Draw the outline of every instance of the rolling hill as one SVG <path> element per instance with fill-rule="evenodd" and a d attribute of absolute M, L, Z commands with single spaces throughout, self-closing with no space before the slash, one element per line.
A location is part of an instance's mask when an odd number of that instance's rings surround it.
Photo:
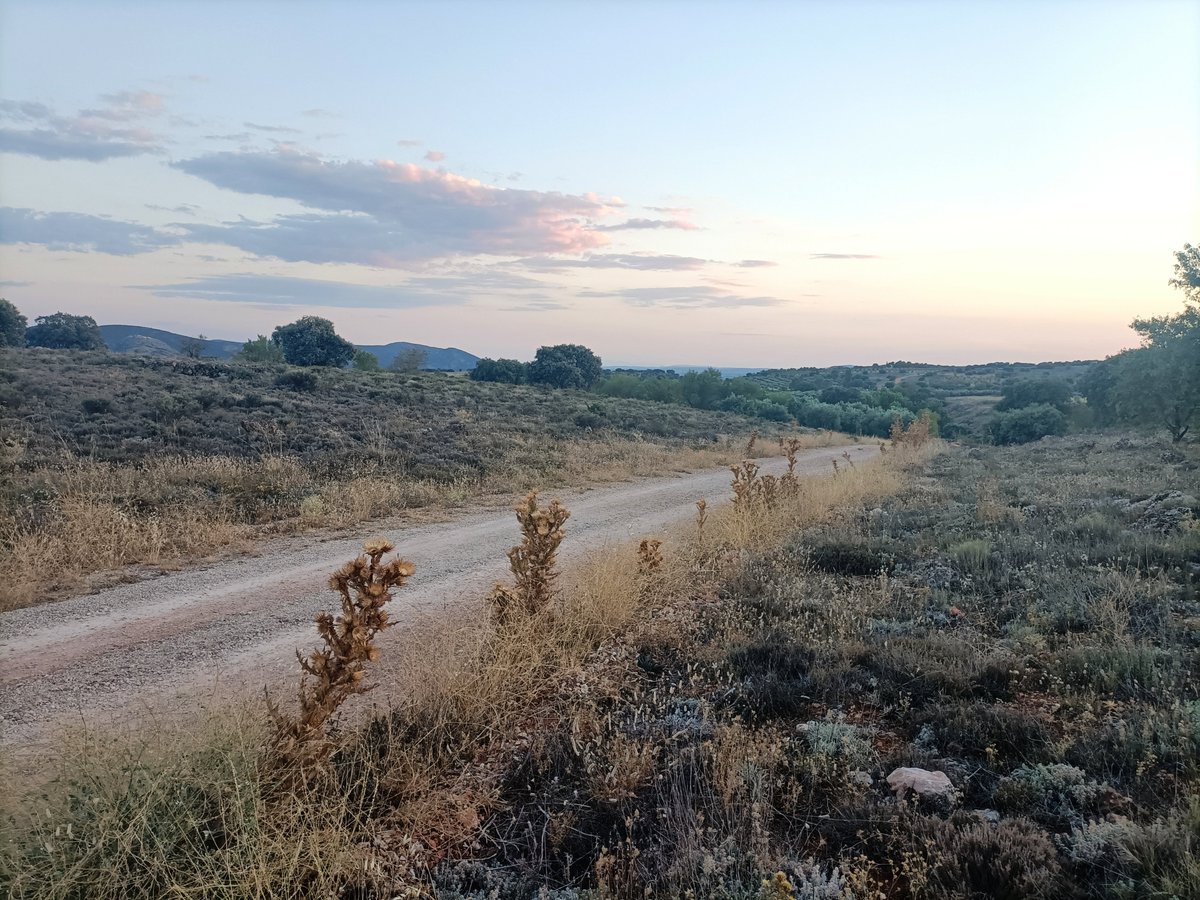
<path fill-rule="evenodd" d="M 145 326 L 113 324 L 99 326 L 108 349 L 114 352 L 166 357 L 181 355 L 185 341 L 193 339 L 188 336 Z M 474 369 L 477 356 L 457 348 L 440 348 L 400 341 L 382 345 L 355 345 L 376 355 L 382 366 L 387 367 L 400 352 L 413 349 L 423 351 L 426 355 L 423 369 L 461 371 Z M 203 356 L 228 360 L 242 348 L 242 342 L 217 339 L 205 339 Z"/>

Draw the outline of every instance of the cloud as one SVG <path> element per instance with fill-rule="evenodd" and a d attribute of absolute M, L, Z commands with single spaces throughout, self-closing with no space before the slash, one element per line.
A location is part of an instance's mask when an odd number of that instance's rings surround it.
<path fill-rule="evenodd" d="M 156 211 L 165 212 L 170 212 L 189 215 L 196 215 L 201 208 L 193 204 L 181 204 L 171 207 L 155 204 L 144 204 L 145 208 Z"/>
<path fill-rule="evenodd" d="M 135 121 L 161 114 L 162 96 L 146 92 L 108 95 L 103 98 L 109 104 L 102 108 L 83 110 L 73 116 L 60 116 L 42 103 L 0 100 L 0 119 L 10 124 L 0 125 L 0 151 L 33 156 L 50 161 L 73 159 L 98 162 L 110 159 L 161 152 L 161 139 L 156 133 Z"/>
<path fill-rule="evenodd" d="M 594 230 L 605 231 L 663 229 L 698 230 L 697 226 L 681 218 L 665 219 L 634 218 L 618 223 L 595 226 Z"/>
<path fill-rule="evenodd" d="M 250 140 L 252 136 L 249 132 L 240 132 L 236 133 L 216 134 L 203 135 L 204 139 L 209 140 L 224 141 L 245 142 Z"/>
<path fill-rule="evenodd" d="M 634 306 L 643 307 L 704 308 L 729 307 L 733 308 L 753 306 L 760 307 L 779 305 L 787 301 L 775 297 L 739 295 L 710 286 L 680 286 L 676 287 L 652 287 L 632 288 L 616 291 L 586 291 L 578 293 L 581 298 L 616 298 Z"/>
<path fill-rule="evenodd" d="M 339 114 L 322 108 L 313 108 L 302 111 L 301 115 L 312 118 L 335 119 L 339 119 L 343 117 Z"/>
<path fill-rule="evenodd" d="M 513 265 L 546 272 L 558 272 L 573 268 L 610 268 L 649 271 L 661 270 L 670 271 L 687 271 L 702 268 L 710 261 L 699 258 L 665 254 L 661 255 L 631 253 L 627 254 L 589 254 L 579 259 L 569 259 L 542 257 L 519 259 Z"/>
<path fill-rule="evenodd" d="M 877 259 L 882 257 L 871 254 L 824 253 L 810 254 L 809 259 L 846 260 Z"/>
<path fill-rule="evenodd" d="M 431 149 L 424 154 L 424 159 L 433 162 L 439 162 L 445 160 L 447 155 L 445 152 Z"/>
<path fill-rule="evenodd" d="M 172 164 L 177 168 L 227 190 L 290 199 L 319 213 L 280 216 L 270 222 L 239 221 L 189 230 L 196 239 L 224 242 L 267 257 L 318 262 L 349 262 L 394 268 L 415 260 L 461 255 L 534 255 L 548 253 L 580 254 L 603 245 L 607 238 L 591 230 L 593 220 L 613 213 L 621 201 L 584 195 L 495 187 L 441 170 L 387 160 L 337 162 L 297 151 L 212 153 Z"/>
<path fill-rule="evenodd" d="M 0 288 L 16 288 L 32 286 L 33 282 L 29 281 L 9 280 L 0 280 Z"/>
<path fill-rule="evenodd" d="M 91 251 L 125 256 L 148 252 L 180 243 L 179 237 L 143 225 L 74 212 L 39 212 L 25 208 L 1 207 L 0 212 L 0 244 L 33 244 L 59 251 Z"/>
<path fill-rule="evenodd" d="M 83 110 L 80 115 L 119 121 L 129 121 L 162 114 L 165 110 L 165 97 L 157 93 L 146 91 L 124 92 L 102 95 L 100 99 L 108 105 L 99 109 Z"/>
<path fill-rule="evenodd" d="M 415 139 L 401 139 L 396 142 L 398 146 L 408 148 L 421 146 L 423 142 Z"/>
<path fill-rule="evenodd" d="M 735 266 L 745 268 L 773 267 L 779 265 L 775 261 L 752 259 L 745 259 L 732 264 Z"/>
<path fill-rule="evenodd" d="M 443 278 L 413 279 L 397 285 L 380 286 L 282 276 L 236 273 L 196 278 L 180 283 L 153 285 L 130 285 L 160 297 L 277 305 L 392 309 L 466 304 L 479 286 L 469 277 L 448 276 Z"/>
<path fill-rule="evenodd" d="M 247 121 L 242 123 L 244 127 L 250 128 L 259 131 L 270 133 L 293 134 L 303 134 L 302 130 L 288 126 L 278 125 L 265 125 Z"/>

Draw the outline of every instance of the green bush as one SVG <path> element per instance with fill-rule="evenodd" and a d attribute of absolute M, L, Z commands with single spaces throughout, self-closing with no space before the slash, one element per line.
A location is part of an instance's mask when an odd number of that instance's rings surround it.
<path fill-rule="evenodd" d="M 1063 413 L 1054 407 L 1047 404 L 1036 404 L 1029 406 L 1000 413 L 989 423 L 989 432 L 994 442 L 1003 445 L 1027 443 L 1049 436 L 1066 434 L 1067 420 Z"/>

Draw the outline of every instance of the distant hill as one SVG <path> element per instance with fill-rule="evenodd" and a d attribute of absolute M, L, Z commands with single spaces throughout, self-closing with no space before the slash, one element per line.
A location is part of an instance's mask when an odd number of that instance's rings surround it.
<path fill-rule="evenodd" d="M 150 327 L 131 325 L 101 325 L 100 330 L 107 346 L 111 351 L 160 356 L 181 355 L 183 342 L 189 340 L 188 336 Z M 242 342 L 211 339 L 205 341 L 204 355 L 217 358 L 229 358 L 241 349 Z"/>
<path fill-rule="evenodd" d="M 383 367 L 387 368 L 398 354 L 409 349 L 423 350 L 427 356 L 422 369 L 461 371 L 473 370 L 480 357 L 457 348 L 436 348 L 408 342 L 395 342 L 385 345 L 355 345 L 375 355 Z"/>
<path fill-rule="evenodd" d="M 181 355 L 184 340 L 190 340 L 188 336 L 144 326 L 128 325 L 101 325 L 100 330 L 109 349 L 114 352 L 165 357 Z M 462 371 L 473 369 L 479 357 L 457 348 L 439 348 L 407 342 L 395 342 L 385 345 L 355 345 L 376 355 L 382 366 L 387 367 L 400 352 L 412 349 L 423 351 L 426 355 L 423 369 Z M 242 342 L 207 338 L 204 342 L 203 356 L 221 359 L 229 359 L 241 349 Z"/>
<path fill-rule="evenodd" d="M 680 375 L 692 372 L 701 372 L 711 368 L 718 370 L 724 378 L 735 378 L 763 371 L 762 367 L 751 368 L 743 367 L 729 367 L 698 365 L 671 365 L 655 366 L 620 365 L 605 367 L 610 370 L 619 370 L 632 372 L 639 371 L 673 371 Z"/>

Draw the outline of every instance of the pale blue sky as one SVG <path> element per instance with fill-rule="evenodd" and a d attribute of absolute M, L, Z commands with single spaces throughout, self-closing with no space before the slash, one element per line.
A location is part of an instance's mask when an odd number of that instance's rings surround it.
<path fill-rule="evenodd" d="M 326 315 L 357 342 L 405 339 L 527 359 L 541 342 L 583 341 L 611 362 L 794 365 L 912 359 L 953 362 L 1102 356 L 1134 341 L 1125 326 L 1133 315 L 1169 311 L 1180 302 L 1167 286 L 1173 250 L 1200 239 L 1200 5 L 1192 2 L 683 3 L 85 2 L 0 0 L 0 207 L 0 290 L 30 315 L 62 310 L 238 339 L 309 312 Z"/>

